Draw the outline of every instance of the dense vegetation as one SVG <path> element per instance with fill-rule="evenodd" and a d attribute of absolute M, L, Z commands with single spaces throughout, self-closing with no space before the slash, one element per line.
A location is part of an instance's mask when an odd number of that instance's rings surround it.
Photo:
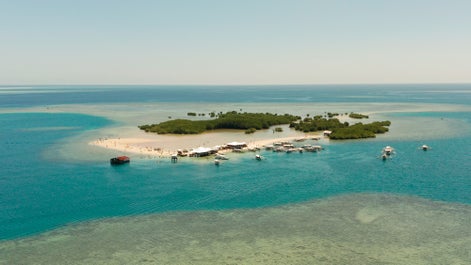
<path fill-rule="evenodd" d="M 245 133 L 246 134 L 251 134 L 256 132 L 256 129 L 254 128 L 250 128 L 246 130 Z"/>
<path fill-rule="evenodd" d="M 324 118 L 321 116 L 316 116 L 313 118 L 306 118 L 299 122 L 291 122 L 290 127 L 300 131 L 307 132 L 311 132 L 327 130 L 334 130 L 332 129 L 347 127 L 349 123 L 341 123 L 337 118 L 329 119 Z"/>
<path fill-rule="evenodd" d="M 203 113 L 198 113 L 192 112 L 188 112 L 187 115 L 190 116 L 204 116 L 207 114 Z M 210 113 L 210 115 L 212 114 L 214 113 Z"/>
<path fill-rule="evenodd" d="M 353 113 L 353 112 L 349 114 L 350 119 L 351 118 L 357 119 L 370 118 L 368 117 L 370 116 L 366 115 L 355 113 Z"/>
<path fill-rule="evenodd" d="M 268 129 L 270 126 L 283 124 L 287 124 L 300 119 L 300 117 L 287 114 L 282 115 L 266 113 L 239 113 L 235 111 L 224 113 L 219 113 L 217 119 L 207 120 L 201 120 L 195 121 L 183 119 L 179 119 L 163 122 L 158 124 L 144 125 L 139 126 L 139 128 L 148 132 L 152 132 L 160 134 L 197 134 L 208 130 L 223 129 L 236 129 L 247 130 L 250 132 L 261 129 Z"/>
<path fill-rule="evenodd" d="M 304 132 L 312 132 L 316 131 L 329 130 L 333 132 L 329 136 L 330 139 L 338 139 L 336 140 L 347 139 L 372 138 L 376 136 L 376 134 L 388 132 L 387 126 L 391 124 L 389 121 L 375 122 L 367 124 L 359 123 L 350 126 L 347 122 L 341 123 L 337 118 L 329 119 L 323 118 L 319 116 L 315 116 L 314 118 L 306 118 L 299 122 L 294 122 L 290 124 L 290 128 L 291 127 Z"/>
<path fill-rule="evenodd" d="M 389 121 L 373 122 L 368 124 L 358 123 L 350 126 L 348 122 L 341 122 L 336 118 L 327 118 L 317 114 L 313 118 L 308 116 L 301 120 L 301 117 L 287 114 L 282 115 L 267 113 L 242 113 L 234 111 L 225 113 L 210 113 L 209 117 L 216 117 L 215 119 L 205 120 L 196 120 L 178 119 L 166 121 L 158 124 L 142 125 L 139 128 L 146 131 L 161 134 L 198 134 L 209 130 L 224 129 L 236 129 L 245 130 L 245 134 L 250 134 L 262 129 L 268 129 L 271 125 L 290 124 L 290 127 L 296 130 L 306 132 L 312 132 L 328 130 L 333 132 L 329 135 L 330 139 L 354 139 L 375 137 L 378 133 L 384 133 L 388 131 Z M 360 114 L 350 113 L 350 117 L 352 115 L 364 118 L 369 116 Z M 333 117 L 339 115 L 336 113 L 329 113 L 328 117 Z M 282 127 L 276 127 L 274 131 L 282 131 Z M 189 112 L 188 115 L 195 116 L 199 114 Z"/>
<path fill-rule="evenodd" d="M 339 116 L 339 113 L 334 113 L 328 112 L 327 115 L 329 118 L 332 118 L 336 116 Z"/>
<path fill-rule="evenodd" d="M 367 124 L 358 123 L 347 127 L 333 129 L 331 134 L 329 136 L 330 140 L 331 139 L 341 140 L 346 139 L 373 138 L 376 137 L 376 134 L 381 134 L 387 132 L 389 129 L 385 126 L 389 126 L 391 124 L 390 121 L 383 121 L 381 122 L 375 122 Z"/>

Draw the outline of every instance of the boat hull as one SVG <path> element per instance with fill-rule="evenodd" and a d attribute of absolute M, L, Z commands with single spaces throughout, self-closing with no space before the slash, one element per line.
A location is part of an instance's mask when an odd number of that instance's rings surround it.
<path fill-rule="evenodd" d="M 122 157 L 118 157 L 112 158 L 110 160 L 110 164 L 113 165 L 120 165 L 130 163 L 130 161 L 129 157 L 123 156 Z"/>

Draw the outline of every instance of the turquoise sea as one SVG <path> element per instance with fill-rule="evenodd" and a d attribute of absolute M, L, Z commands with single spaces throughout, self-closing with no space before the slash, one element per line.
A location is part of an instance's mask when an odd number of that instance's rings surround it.
<path fill-rule="evenodd" d="M 280 86 L 0 86 L 0 264 L 285 264 L 288 260 L 292 264 L 471 264 L 471 84 L 424 85 L 316 85 Z M 186 160 L 171 164 L 170 160 L 135 156 L 129 165 L 114 167 L 109 165 L 109 159 L 115 152 L 88 145 L 89 141 L 122 131 L 138 130 L 137 125 L 185 115 L 189 111 L 206 112 L 236 110 L 316 115 L 326 112 L 366 112 L 374 120 L 392 120 L 391 131 L 374 139 L 345 141 L 320 140 L 325 150 L 318 153 L 291 154 L 262 151 L 265 161 L 255 161 L 252 154 L 242 154 L 218 167 L 211 163 Z M 385 145 L 393 146 L 397 153 L 385 162 L 377 157 Z M 418 149 L 423 143 L 432 147 L 426 152 Z"/>

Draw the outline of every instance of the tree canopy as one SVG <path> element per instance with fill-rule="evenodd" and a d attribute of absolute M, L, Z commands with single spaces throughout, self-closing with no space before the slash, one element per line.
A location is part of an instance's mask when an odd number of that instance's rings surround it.
<path fill-rule="evenodd" d="M 267 113 L 239 113 L 235 111 L 219 114 L 216 119 L 206 120 L 198 120 L 196 121 L 184 119 L 177 119 L 163 122 L 158 124 L 142 125 L 138 127 L 147 132 L 152 132 L 160 134 L 198 134 L 208 130 L 223 129 L 232 129 L 251 130 L 268 129 L 270 126 L 284 124 L 288 124 L 301 118 L 300 117 L 287 114 L 282 115 Z"/>
<path fill-rule="evenodd" d="M 390 121 L 374 122 L 368 124 L 358 123 L 350 126 L 348 122 L 341 123 L 337 118 L 326 119 L 320 116 L 316 116 L 313 118 L 305 118 L 304 120 L 297 122 L 290 123 L 290 127 L 300 131 L 307 132 L 313 132 L 317 131 L 328 130 L 333 131 L 329 136 L 330 139 L 340 140 L 349 139 L 370 138 L 374 138 L 378 134 L 384 133 L 388 131 L 387 125 L 388 127 L 391 123 Z"/>
<path fill-rule="evenodd" d="M 296 130 L 306 132 L 312 132 L 328 130 L 332 131 L 329 138 L 339 140 L 348 139 L 371 138 L 379 134 L 387 132 L 391 122 L 387 121 L 374 122 L 366 124 L 358 123 L 351 125 L 347 122 L 341 122 L 336 118 L 325 118 L 320 115 L 301 119 L 301 117 L 288 114 L 281 115 L 268 113 L 244 113 L 233 111 L 225 113 L 218 113 L 215 119 L 201 120 L 175 119 L 156 124 L 140 125 L 139 128 L 147 132 L 162 134 L 198 134 L 209 130 L 226 129 L 236 129 L 245 130 L 245 133 L 249 134 L 261 129 L 267 129 L 271 126 L 285 124 L 290 124 L 290 127 Z"/>

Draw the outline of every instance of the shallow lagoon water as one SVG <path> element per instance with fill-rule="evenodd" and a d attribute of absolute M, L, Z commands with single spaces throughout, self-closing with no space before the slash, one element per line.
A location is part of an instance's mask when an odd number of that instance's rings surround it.
<path fill-rule="evenodd" d="M 357 103 L 350 103 L 252 103 L 150 102 L 144 103 L 73 104 L 2 108 L 2 160 L 6 162 L 0 178 L 1 190 L 0 261 L 6 264 L 140 264 L 205 264 L 209 263 L 248 264 L 259 263 L 270 264 L 303 263 L 334 264 L 344 263 L 357 264 L 469 264 L 469 206 L 471 199 L 469 167 L 470 125 L 469 105 L 434 103 Z M 106 161 L 113 152 L 88 146 L 86 142 L 100 137 L 136 134 L 136 124 L 172 117 L 185 117 L 186 112 L 196 110 L 201 112 L 235 110 L 240 108 L 245 111 L 282 112 L 300 114 L 330 111 L 350 111 L 370 113 L 373 119 L 389 119 L 393 121 L 390 132 L 375 139 L 339 142 L 320 141 L 327 149 L 317 154 L 296 154 L 262 153 L 267 159 L 259 163 L 250 155 L 235 156 L 218 168 L 209 160 L 183 160 L 176 164 L 148 157 L 134 157 L 130 166 L 111 168 Z M 393 145 L 398 152 L 386 163 L 377 158 L 384 145 Z M 425 153 L 417 148 L 425 143 L 433 147 Z M 284 95 L 289 99 L 289 90 Z"/>
<path fill-rule="evenodd" d="M 155 215 L 107 219 L 71 226 L 30 238 L 7 242 L 0 245 L 0 264 L 469 264 L 471 258 L 469 246 L 471 242 L 471 207 L 464 205 L 440 203 L 413 197 L 384 194 L 357 194 L 271 208 L 230 210 L 226 211 L 203 211 L 177 212 Z"/>

